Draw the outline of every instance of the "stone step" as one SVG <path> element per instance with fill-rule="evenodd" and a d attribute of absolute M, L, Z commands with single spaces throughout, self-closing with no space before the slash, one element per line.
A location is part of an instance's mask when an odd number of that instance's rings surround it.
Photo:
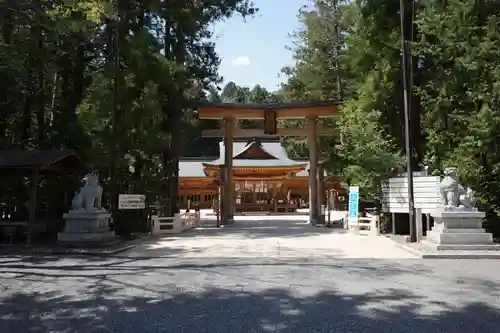
<path fill-rule="evenodd" d="M 427 234 L 428 239 L 439 244 L 466 244 L 464 245 L 473 244 L 493 244 L 493 238 L 491 233 L 480 232 L 466 233 L 465 232 L 459 233 L 440 233 L 432 231 Z"/>
<path fill-rule="evenodd" d="M 443 229 L 442 232 L 445 233 L 473 233 L 471 234 L 478 233 L 484 233 L 487 231 L 484 229 L 476 229 L 458 228 L 453 228 L 449 229 Z"/>
<path fill-rule="evenodd" d="M 500 251 L 500 245 L 498 244 L 443 244 L 439 245 L 437 245 L 437 250 L 444 250 L 465 251 Z"/>

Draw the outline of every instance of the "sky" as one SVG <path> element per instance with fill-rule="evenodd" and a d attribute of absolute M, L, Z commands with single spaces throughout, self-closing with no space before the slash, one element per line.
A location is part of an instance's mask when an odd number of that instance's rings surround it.
<path fill-rule="evenodd" d="M 224 80 L 224 84 L 231 81 L 235 82 L 237 85 L 251 87 L 258 84 L 270 90 L 276 90 L 279 84 L 285 80 L 280 71 L 282 67 L 294 64 L 291 51 L 287 51 L 284 47 L 292 45 L 292 39 L 289 35 L 300 26 L 297 17 L 299 9 L 304 5 L 309 4 L 310 0 L 254 0 L 259 11 L 254 18 L 247 18 L 245 22 L 241 16 L 235 16 L 228 20 L 215 25 L 213 38 L 216 44 L 216 49 L 221 59 L 220 73 Z"/>

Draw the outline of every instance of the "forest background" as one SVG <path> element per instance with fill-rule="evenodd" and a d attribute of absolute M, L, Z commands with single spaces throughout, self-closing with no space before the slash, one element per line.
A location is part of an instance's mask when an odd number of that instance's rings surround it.
<path fill-rule="evenodd" d="M 198 120 L 191 106 L 193 101 L 205 100 L 227 102 L 277 102 L 336 99 L 342 102 L 342 118 L 328 124 L 338 130 L 339 136 L 320 139 L 320 153 L 328 159 L 328 173 L 344 175 L 347 184 L 360 185 L 362 198 L 380 204 L 380 182 L 395 172 L 404 170 L 404 126 L 399 0 L 377 0 L 351 1 L 319 0 L 297 14 L 302 28 L 292 33 L 295 65 L 281 70 L 288 77 L 278 91 L 268 91 L 260 86 L 242 87 L 232 81 L 219 89 L 222 79 L 218 73 L 219 59 L 210 36 L 213 23 L 234 15 L 251 16 L 259 10 L 249 1 L 245 0 L 142 0 L 20 0 L 0 2 L 0 146 L 4 149 L 18 148 L 29 149 L 71 148 L 89 165 L 98 171 L 108 193 L 144 193 L 161 196 L 168 210 L 176 209 L 171 197 L 176 197 L 179 156 L 217 156 L 218 139 L 200 138 L 201 130 L 218 127 L 217 122 Z M 428 169 L 431 174 L 440 174 L 445 166 L 456 166 L 462 182 L 475 188 L 480 205 L 487 211 L 489 227 L 497 227 L 500 204 L 500 32 L 499 25 L 500 3 L 486 0 L 439 0 L 407 1 L 405 14 L 407 25 L 404 36 L 412 56 L 407 71 L 411 78 L 412 165 L 414 170 Z M 58 184 L 48 180 L 41 183 L 40 200 L 58 207 Z M 305 139 L 283 138 L 283 143 L 292 157 L 308 155 Z M 7 178 L 1 196 L 21 196 L 28 184 Z M 238 126 L 251 127 L 258 124 L 243 120 Z M 300 122 L 287 122 L 284 126 L 301 126 Z"/>

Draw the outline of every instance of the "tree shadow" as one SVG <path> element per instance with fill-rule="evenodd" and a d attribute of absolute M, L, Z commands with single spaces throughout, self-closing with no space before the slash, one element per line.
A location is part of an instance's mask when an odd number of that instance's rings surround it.
<path fill-rule="evenodd" d="M 348 274 L 367 276 L 378 278 L 394 277 L 400 275 L 413 275 L 417 269 L 420 276 L 432 274 L 431 270 L 417 263 L 404 266 L 395 264 L 391 261 L 375 261 L 368 259 L 362 259 L 351 262 L 342 261 L 320 260 L 305 258 L 287 258 L 283 259 L 263 258 L 243 258 L 239 257 L 229 258 L 204 258 L 201 262 L 198 257 L 179 260 L 175 258 L 167 262 L 164 257 L 138 257 L 138 258 L 116 255 L 103 258 L 83 256 L 77 259 L 73 258 L 68 262 L 65 258 L 57 262 L 51 261 L 47 263 L 41 261 L 29 262 L 22 260 L 15 262 L 0 262 L 0 270 L 13 274 L 12 279 L 32 277 L 43 277 L 60 278 L 65 277 L 102 278 L 114 276 L 160 272 L 165 276 L 169 276 L 180 270 L 199 272 L 209 272 L 209 270 L 246 270 L 254 268 L 264 268 L 277 269 L 290 268 L 301 269 L 308 268 L 312 270 L 327 269 L 341 270 Z M 485 284 L 488 280 L 476 280 L 477 284 Z"/>
<path fill-rule="evenodd" d="M 453 307 L 439 302 L 432 304 L 415 295 L 402 290 L 392 289 L 381 292 L 360 294 L 343 294 L 339 292 L 323 292 L 305 295 L 284 289 L 271 289 L 256 291 L 221 289 L 214 288 L 190 292 L 159 292 L 155 295 L 145 296 L 129 296 L 125 293 L 119 293 L 120 288 L 97 284 L 84 295 L 72 296 L 62 295 L 52 292 L 25 294 L 18 293 L 3 299 L 0 305 L 0 331 L 12 333 L 45 332 L 75 333 L 118 332 L 124 333 L 147 332 L 231 333 L 238 332 L 339 332 L 394 333 L 431 332 L 435 333 L 466 332 L 497 333 L 500 328 L 500 317 L 498 309 L 479 302 L 466 304 L 460 307 Z M 431 314 L 428 310 L 429 306 L 437 309 Z"/>

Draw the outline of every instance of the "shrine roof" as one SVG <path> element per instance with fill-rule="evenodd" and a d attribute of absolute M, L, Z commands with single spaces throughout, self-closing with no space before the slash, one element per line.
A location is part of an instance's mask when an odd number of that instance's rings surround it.
<path fill-rule="evenodd" d="M 234 140 L 233 145 L 233 167 L 296 167 L 305 166 L 305 170 L 308 170 L 308 160 L 298 161 L 289 158 L 285 149 L 278 140 L 261 140 L 257 141 L 254 139 L 249 141 Z M 204 168 L 203 164 L 214 165 L 220 165 L 225 163 L 225 151 L 223 142 L 220 142 L 219 148 L 220 152 L 218 158 L 181 158 L 179 164 L 179 177 L 205 177 Z M 303 176 L 304 172 L 307 177 L 307 171 L 299 171 L 297 175 Z"/>
<path fill-rule="evenodd" d="M 306 162 L 295 161 L 289 158 L 284 148 L 278 140 L 267 141 L 267 142 L 257 139 L 251 139 L 253 140 L 241 142 L 236 140 L 233 144 L 233 150 L 236 154 L 233 154 L 233 167 L 295 167 L 307 164 Z M 224 143 L 220 142 L 220 155 L 218 159 L 214 161 L 204 164 L 213 165 L 221 165 L 225 163 L 225 150 Z"/>

